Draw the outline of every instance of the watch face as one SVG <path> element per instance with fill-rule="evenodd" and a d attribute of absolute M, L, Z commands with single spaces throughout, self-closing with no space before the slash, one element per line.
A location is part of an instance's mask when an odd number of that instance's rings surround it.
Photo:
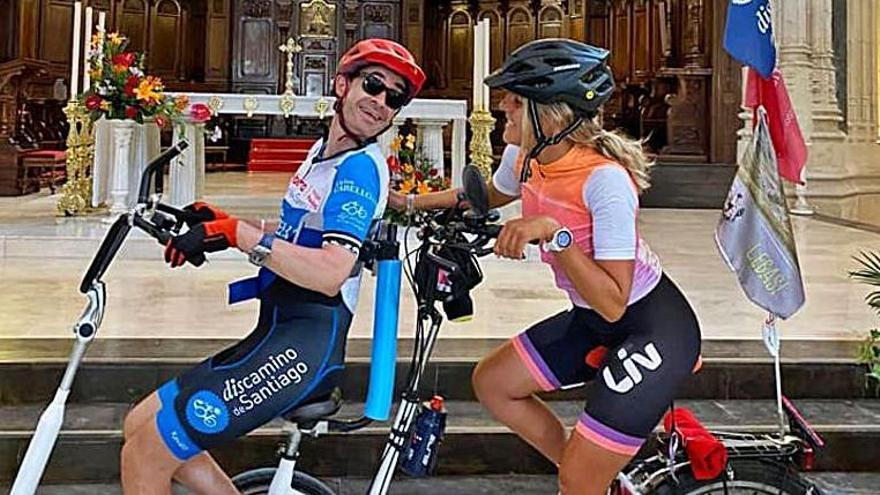
<path fill-rule="evenodd" d="M 570 246 L 572 242 L 572 236 L 570 232 L 566 230 L 562 230 L 557 233 L 556 238 L 556 244 L 561 248 L 566 248 Z"/>

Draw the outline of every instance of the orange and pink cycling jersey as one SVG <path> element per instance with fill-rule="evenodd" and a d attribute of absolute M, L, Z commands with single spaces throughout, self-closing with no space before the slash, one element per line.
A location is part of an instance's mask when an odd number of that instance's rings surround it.
<path fill-rule="evenodd" d="M 534 159 L 531 163 L 531 176 L 525 184 L 519 182 L 523 158 L 518 147 L 509 145 L 504 151 L 500 165 L 493 177 L 493 186 L 504 195 L 522 198 L 522 213 L 524 218 L 539 215 L 551 216 L 572 231 L 576 245 L 586 254 L 596 260 L 635 260 L 635 265 L 629 306 L 638 301 L 656 287 L 663 274 L 659 259 L 639 236 L 637 224 L 638 208 L 638 193 L 634 182 L 625 168 L 587 146 L 575 146 L 561 158 L 550 163 L 540 164 Z M 589 308 L 553 255 L 542 251 L 541 259 L 553 269 L 557 286 L 568 294 L 573 304 L 580 307 Z"/>

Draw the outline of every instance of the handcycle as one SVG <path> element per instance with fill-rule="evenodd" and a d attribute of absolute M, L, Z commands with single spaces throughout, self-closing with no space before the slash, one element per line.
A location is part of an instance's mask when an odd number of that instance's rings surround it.
<path fill-rule="evenodd" d="M 420 246 L 414 250 L 415 266 L 406 247 L 407 277 L 417 298 L 418 310 L 413 355 L 395 416 L 378 468 L 367 492 L 371 495 L 387 494 L 401 456 L 409 442 L 413 423 L 420 407 L 419 387 L 443 320 L 436 304 L 462 299 L 482 278 L 476 258 L 491 253 L 489 245 L 500 230 L 497 213 L 488 211 L 486 187 L 478 171 L 469 165 L 464 172 L 465 195 L 471 207 L 467 210 L 454 209 L 423 214 L 417 223 Z M 676 435 L 659 434 L 657 454 L 631 464 L 619 474 L 608 493 L 615 495 L 660 494 L 773 494 L 808 495 L 820 492 L 800 475 L 799 468 L 809 468 L 815 454 L 824 444 L 790 402 L 782 400 L 792 433 L 775 436 L 715 432 L 729 453 L 729 463 L 719 478 L 700 482 L 691 475 L 687 458 Z M 102 278 L 133 226 L 145 232 L 164 245 L 184 224 L 185 212 L 161 202 L 163 187 L 162 169 L 188 146 L 183 140 L 148 164 L 141 179 L 136 206 L 113 223 L 81 282 L 80 289 L 89 302 L 73 329 L 77 340 L 57 393 L 41 416 L 12 488 L 12 495 L 29 495 L 35 493 L 61 427 L 66 401 L 77 370 L 102 321 L 107 296 Z M 367 426 L 374 420 L 366 416 L 353 420 L 334 419 L 342 404 L 341 392 L 337 388 L 329 395 L 311 398 L 284 414 L 286 438 L 277 467 L 248 470 L 233 479 L 243 494 L 295 495 L 333 495 L 333 491 L 323 482 L 295 468 L 302 436 L 317 436 L 330 432 L 349 432 Z M 396 227 L 380 224 L 364 247 L 362 262 L 369 267 L 399 258 Z M 191 260 L 196 264 L 204 262 L 203 258 Z"/>

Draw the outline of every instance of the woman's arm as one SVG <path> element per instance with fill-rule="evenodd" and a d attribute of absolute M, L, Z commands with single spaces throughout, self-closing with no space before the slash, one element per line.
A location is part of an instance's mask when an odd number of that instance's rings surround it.
<path fill-rule="evenodd" d="M 631 260 L 595 260 L 588 257 L 582 250 L 575 248 L 570 248 L 554 254 L 569 280 L 573 283 L 577 292 L 585 302 L 606 320 L 612 322 L 619 320 L 625 312 L 628 305 L 635 262 Z"/>
<path fill-rule="evenodd" d="M 460 188 L 453 188 L 447 190 L 424 194 L 414 195 L 412 200 L 414 210 L 425 210 L 449 208 L 455 207 L 458 203 L 458 196 L 462 189 Z M 487 185 L 489 194 L 489 207 L 492 208 L 503 206 L 517 199 L 515 196 L 509 196 L 498 191 L 490 180 Z M 406 211 L 406 196 L 396 191 L 389 192 L 389 207 L 399 211 Z"/>
<path fill-rule="evenodd" d="M 572 282 L 581 298 L 609 322 L 617 321 L 624 313 L 628 304 L 634 268 L 634 260 L 595 260 L 586 255 L 576 244 L 567 249 L 554 254 L 567 276 Z M 505 224 L 494 246 L 495 253 L 503 257 L 522 260 L 525 244 L 534 240 L 542 242 L 549 241 L 557 230 L 561 228 L 561 224 L 550 216 L 534 216 L 534 217 L 514 219 Z"/>

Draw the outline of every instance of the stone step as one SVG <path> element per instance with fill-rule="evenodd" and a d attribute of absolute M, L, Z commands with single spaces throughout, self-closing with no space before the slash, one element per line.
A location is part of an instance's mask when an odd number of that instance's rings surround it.
<path fill-rule="evenodd" d="M 436 476 L 421 478 L 398 477 L 390 487 L 389 495 L 435 495 L 439 493 L 455 495 L 467 494 L 496 495 L 546 495 L 554 492 L 557 488 L 557 477 L 551 474 L 541 475 L 504 474 L 500 475 L 468 476 Z M 880 484 L 880 473 L 824 472 L 807 473 L 807 477 L 828 495 L 876 495 Z M 121 487 L 115 483 L 102 484 L 50 485 L 41 487 L 39 495 L 122 495 Z M 369 487 L 369 480 L 362 478 L 326 478 L 322 479 L 339 495 L 363 495 Z M 188 495 L 192 493 L 179 486 L 174 486 L 174 495 Z M 8 486 L 0 485 L 0 491 L 9 490 Z"/>
<path fill-rule="evenodd" d="M 550 474 L 554 467 L 502 425 L 493 420 L 477 402 L 451 401 L 447 403 L 448 413 L 446 436 L 441 448 L 439 475 L 531 474 Z M 46 483 L 97 483 L 117 480 L 122 420 L 129 406 L 125 404 L 100 403 L 87 405 L 73 404 L 68 408 L 64 426 L 45 476 Z M 817 458 L 817 469 L 821 471 L 880 471 L 880 399 L 839 401 L 811 400 L 797 401 L 797 406 L 827 442 L 827 447 Z M 316 440 L 304 440 L 300 462 L 303 469 L 319 476 L 369 477 L 387 435 L 387 424 L 379 423 L 350 434 L 330 434 Z M 775 407 L 773 401 L 680 401 L 677 406 L 691 408 L 707 427 L 719 430 L 745 432 L 773 432 L 776 424 Z M 42 406 L 0 406 L 0 483 L 8 483 L 12 478 L 33 431 Z M 230 474 L 275 463 L 274 455 L 280 436 L 280 422 L 274 421 L 235 442 L 211 451 Z M 583 408 L 580 401 L 556 401 L 551 405 L 570 425 Z M 363 404 L 351 403 L 344 406 L 340 417 L 356 417 L 362 410 Z"/>
<path fill-rule="evenodd" d="M 133 403 L 168 380 L 233 342 L 221 339 L 100 339 L 93 343 L 79 371 L 69 400 L 73 403 L 109 402 Z M 786 341 L 783 345 L 783 389 L 790 398 L 843 399 L 871 397 L 872 389 L 866 387 L 865 369 L 852 358 L 855 344 L 849 341 L 825 342 L 819 348 L 813 341 Z M 743 399 L 767 399 L 775 397 L 773 365 L 759 341 L 708 340 L 703 343 L 704 368 L 687 382 L 681 393 L 681 398 L 730 400 Z M 65 368 L 73 340 L 64 339 L 0 339 L 0 405 L 43 403 L 53 396 Z M 448 339 L 438 339 L 423 382 L 423 388 L 434 390 L 452 400 L 474 400 L 469 379 L 478 360 L 504 341 L 500 339 Z M 354 400 L 365 397 L 369 376 L 371 340 L 352 337 L 348 343 L 346 369 L 341 386 L 346 396 Z M 399 339 L 397 381 L 399 389 L 405 379 L 413 346 L 412 339 Z M 549 400 L 581 400 L 583 389 L 574 389 L 545 395 Z"/>

